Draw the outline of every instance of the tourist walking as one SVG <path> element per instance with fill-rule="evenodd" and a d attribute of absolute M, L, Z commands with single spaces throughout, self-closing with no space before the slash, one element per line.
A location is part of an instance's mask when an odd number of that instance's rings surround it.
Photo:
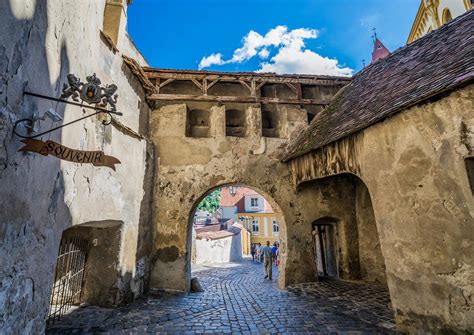
<path fill-rule="evenodd" d="M 258 262 L 262 262 L 262 248 L 261 243 L 258 243 L 256 247 L 256 254 L 257 260 Z"/>
<path fill-rule="evenodd" d="M 263 278 L 269 278 L 269 280 L 272 280 L 272 276 L 273 256 L 272 247 L 270 247 L 270 243 L 271 242 L 267 241 L 266 246 L 262 248 L 262 254 L 264 258 L 265 277 Z"/>
<path fill-rule="evenodd" d="M 255 255 L 256 251 L 255 248 L 255 244 L 253 244 L 252 243 L 251 248 L 252 261 L 255 261 Z"/>
<path fill-rule="evenodd" d="M 278 265 L 278 259 L 277 261 L 278 253 L 278 246 L 277 242 L 274 242 L 272 249 L 273 259 L 274 262 L 277 267 Z"/>

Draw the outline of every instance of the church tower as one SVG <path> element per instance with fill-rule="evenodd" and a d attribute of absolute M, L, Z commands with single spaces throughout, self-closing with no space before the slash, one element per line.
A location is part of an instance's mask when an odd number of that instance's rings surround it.
<path fill-rule="evenodd" d="M 374 32 L 373 39 L 374 45 L 372 53 L 372 57 L 371 64 L 375 63 L 378 60 L 387 57 L 390 53 L 390 52 L 377 37 L 377 36 L 374 29 Z"/>

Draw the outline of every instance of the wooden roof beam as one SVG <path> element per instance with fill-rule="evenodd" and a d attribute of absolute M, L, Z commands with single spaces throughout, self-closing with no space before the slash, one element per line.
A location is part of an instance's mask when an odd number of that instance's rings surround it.
<path fill-rule="evenodd" d="M 307 99 L 291 99 L 277 98 L 263 97 L 241 96 L 225 96 L 203 95 L 172 94 L 152 94 L 147 96 L 147 100 L 152 101 L 199 101 L 222 102 L 256 103 L 273 104 L 284 104 L 307 105 L 321 105 L 323 106 L 329 104 L 329 100 Z"/>
<path fill-rule="evenodd" d="M 332 86 L 346 84 L 350 81 L 350 78 L 334 78 L 336 79 L 328 78 L 306 78 L 267 76 L 245 75 L 234 75 L 230 74 L 224 75 L 202 74 L 176 73 L 148 72 L 144 72 L 149 79 L 156 78 L 160 78 L 163 80 L 171 79 L 180 80 L 201 80 L 206 79 L 212 82 L 217 80 L 218 81 L 238 82 L 241 81 L 249 82 L 254 81 L 260 83 L 260 82 L 271 83 L 290 83 L 294 84 L 298 83 L 312 85 L 327 85 Z"/>

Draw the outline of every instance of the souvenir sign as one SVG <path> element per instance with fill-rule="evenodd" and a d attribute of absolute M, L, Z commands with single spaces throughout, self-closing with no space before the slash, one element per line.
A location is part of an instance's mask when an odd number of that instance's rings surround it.
<path fill-rule="evenodd" d="M 62 93 L 60 97 L 56 98 L 32 92 L 24 92 L 25 95 L 72 105 L 78 106 L 83 109 L 93 109 L 94 113 L 89 114 L 39 133 L 35 133 L 35 122 L 39 121 L 43 121 L 48 117 L 54 122 L 62 121 L 62 117 L 51 108 L 40 117 L 33 115 L 32 117 L 21 119 L 15 122 L 13 133 L 23 139 L 24 146 L 17 151 L 24 151 L 35 152 L 44 156 L 51 155 L 61 159 L 81 164 L 91 164 L 95 166 L 103 166 L 111 168 L 115 171 L 115 164 L 121 164 L 117 158 L 105 155 L 103 151 L 87 151 L 71 149 L 56 142 L 49 140 L 45 142 L 34 138 L 44 135 L 99 114 L 104 113 L 110 116 L 110 121 L 103 120 L 102 124 L 106 126 L 111 124 L 113 119 L 112 114 L 117 115 L 123 115 L 116 111 L 116 106 L 118 95 L 116 94 L 117 88 L 116 84 L 112 84 L 101 87 L 101 80 L 94 74 L 86 77 L 86 83 L 81 82 L 81 80 L 73 74 L 68 74 L 67 79 L 68 83 L 63 85 Z M 21 124 L 27 130 L 27 134 L 18 131 Z M 94 106 L 83 105 L 84 102 Z M 70 96 L 73 101 L 67 101 Z M 105 109 L 108 105 L 112 109 Z"/>
<path fill-rule="evenodd" d="M 105 155 L 103 151 L 85 151 L 72 149 L 50 140 L 44 142 L 40 140 L 32 139 L 24 139 L 20 141 L 26 145 L 18 150 L 21 151 L 26 151 L 39 153 L 44 156 L 51 155 L 64 160 L 82 164 L 91 164 L 95 166 L 105 166 L 115 170 L 115 164 L 120 164 L 120 161 L 116 158 L 111 156 Z"/>

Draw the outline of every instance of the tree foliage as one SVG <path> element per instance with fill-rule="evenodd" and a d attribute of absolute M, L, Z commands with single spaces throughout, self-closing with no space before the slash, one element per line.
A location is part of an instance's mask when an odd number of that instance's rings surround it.
<path fill-rule="evenodd" d="M 208 195 L 200 202 L 198 206 L 198 210 L 201 210 L 206 211 L 210 213 L 214 213 L 220 206 L 220 197 L 221 189 L 217 189 Z"/>

